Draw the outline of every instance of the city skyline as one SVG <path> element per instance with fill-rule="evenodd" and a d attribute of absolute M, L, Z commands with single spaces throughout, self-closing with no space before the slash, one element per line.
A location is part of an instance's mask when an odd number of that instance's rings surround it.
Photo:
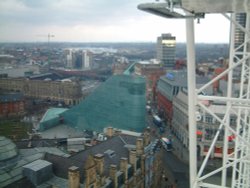
<path fill-rule="evenodd" d="M 166 19 L 137 10 L 137 4 L 143 3 L 154 2 L 147 0 L 127 0 L 126 2 L 113 0 L 108 2 L 102 0 L 93 2 L 89 0 L 55 0 L 51 1 L 47 0 L 42 1 L 28 0 L 10 0 L 0 2 L 0 22 L 1 26 L 0 35 L 0 42 L 46 42 L 48 33 L 56 36 L 50 39 L 55 42 L 156 42 L 157 37 L 163 33 L 171 33 L 176 36 L 176 42 L 185 42 L 185 20 Z M 229 22 L 220 15 L 206 15 L 205 19 L 201 19 L 199 24 L 195 21 L 196 37 L 196 42 L 213 43 L 228 43 L 229 35 Z"/>

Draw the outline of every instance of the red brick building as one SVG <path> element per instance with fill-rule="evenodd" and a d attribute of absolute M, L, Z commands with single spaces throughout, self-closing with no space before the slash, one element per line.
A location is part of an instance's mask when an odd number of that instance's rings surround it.
<path fill-rule="evenodd" d="M 184 89 L 187 89 L 187 71 L 185 70 L 173 70 L 175 71 L 170 71 L 165 74 L 167 75 L 161 76 L 159 80 L 157 86 L 157 106 L 159 114 L 160 117 L 166 120 L 167 124 L 171 125 L 172 120 L 173 116 L 173 99 L 179 92 L 180 91 Z M 196 83 L 197 85 L 207 83 L 209 79 L 208 77 L 202 76 L 197 76 L 196 79 Z"/>
<path fill-rule="evenodd" d="M 146 94 L 147 100 L 151 101 L 155 101 L 156 99 L 156 91 L 157 83 L 160 77 L 166 73 L 165 69 L 159 64 L 151 64 L 137 63 L 135 66 L 135 74 L 143 76 L 145 76 L 146 80 Z"/>
<path fill-rule="evenodd" d="M 157 92 L 157 107 L 161 117 L 164 117 L 164 119 L 171 121 L 173 114 L 173 112 L 172 107 L 173 109 L 172 101 L 168 100 L 163 94 L 160 93 L 162 92 Z"/>
<path fill-rule="evenodd" d="M 157 107 L 159 114 L 161 118 L 165 119 L 167 124 L 171 125 L 173 113 L 173 97 L 177 95 L 180 90 L 187 87 L 187 73 L 185 70 L 181 70 L 177 71 L 178 70 L 174 71 L 170 71 L 165 75 L 161 77 L 157 85 Z"/>
<path fill-rule="evenodd" d="M 6 94 L 1 94 L 0 97 L 0 118 L 3 117 L 10 117 L 23 115 L 25 112 L 24 103 L 24 99 L 22 94 L 18 93 L 10 93 Z"/>

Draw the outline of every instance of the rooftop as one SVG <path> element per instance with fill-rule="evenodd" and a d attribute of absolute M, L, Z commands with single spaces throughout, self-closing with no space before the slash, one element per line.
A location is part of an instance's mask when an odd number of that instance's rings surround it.
<path fill-rule="evenodd" d="M 107 153 L 104 157 L 104 172 L 107 176 L 109 172 L 109 168 L 111 164 L 119 165 L 120 163 L 120 159 L 123 157 L 128 158 L 129 152 L 128 148 L 125 146 L 130 145 L 134 145 L 136 144 L 136 140 L 138 137 L 127 135 L 121 134 L 123 135 L 116 136 L 103 142 L 88 149 L 80 152 L 67 158 L 50 154 L 46 154 L 45 159 L 53 163 L 55 175 L 60 177 L 63 178 L 67 178 L 68 174 L 68 169 L 73 165 L 79 167 L 81 177 L 83 177 L 83 168 L 81 168 L 85 165 L 89 155 L 95 156 L 95 155 L 99 154 L 103 154 Z M 109 153 L 116 153 L 110 157 Z M 83 181 L 82 179 L 81 182 Z"/>
<path fill-rule="evenodd" d="M 2 162 L 3 162 L 16 156 L 17 156 L 18 152 L 17 151 L 16 145 L 9 139 L 5 137 L 1 136 L 0 137 L 0 169 L 2 166 Z"/>
<path fill-rule="evenodd" d="M 59 116 L 59 114 L 60 114 L 65 111 L 69 109 L 66 108 L 51 108 L 47 110 L 40 122 L 42 123 L 43 122 L 50 120 Z"/>
<path fill-rule="evenodd" d="M 167 72 L 164 76 L 161 77 L 161 81 L 162 80 L 175 86 L 180 86 L 187 87 L 187 71 L 185 70 L 174 70 L 176 71 L 171 71 Z M 210 78 L 206 76 L 198 76 L 197 74 L 196 79 L 196 83 L 197 85 L 206 83 L 207 82 L 211 79 Z"/>
<path fill-rule="evenodd" d="M 44 160 L 39 159 L 37 160 L 32 162 L 28 164 L 23 166 L 25 168 L 27 168 L 33 171 L 39 171 L 45 167 L 50 166 L 48 165 L 53 165 L 49 162 Z"/>
<path fill-rule="evenodd" d="M 58 125 L 44 131 L 40 132 L 41 133 L 41 137 L 45 139 L 50 139 L 67 138 L 80 137 L 84 136 L 84 132 L 78 130 L 72 127 L 68 126 L 64 124 L 62 125 Z"/>

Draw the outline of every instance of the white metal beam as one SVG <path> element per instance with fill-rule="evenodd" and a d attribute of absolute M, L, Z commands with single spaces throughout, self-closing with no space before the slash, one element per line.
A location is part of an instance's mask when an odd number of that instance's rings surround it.
<path fill-rule="evenodd" d="M 190 19 L 186 19 L 186 27 L 187 53 L 187 65 L 188 69 L 187 73 L 188 79 L 188 107 L 189 123 L 188 121 L 189 127 L 189 165 L 193 168 L 189 168 L 190 176 L 190 187 L 195 188 L 197 187 L 196 183 L 197 183 L 196 179 L 197 175 L 197 153 L 196 149 L 197 145 L 196 130 L 196 113 L 195 115 L 196 109 L 195 110 L 196 102 L 196 95 L 195 88 L 196 90 L 196 85 L 195 68 L 195 50 L 194 29 L 194 19 L 192 18 L 188 18 Z"/>

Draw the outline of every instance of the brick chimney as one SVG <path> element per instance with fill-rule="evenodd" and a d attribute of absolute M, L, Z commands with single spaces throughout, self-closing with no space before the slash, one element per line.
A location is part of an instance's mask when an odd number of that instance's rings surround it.
<path fill-rule="evenodd" d="M 128 159 L 126 158 L 121 158 L 120 161 L 120 169 L 123 173 L 124 171 L 125 179 L 126 181 L 128 178 L 128 172 L 127 174 L 128 166 Z"/>
<path fill-rule="evenodd" d="M 117 187 L 117 179 L 116 174 L 117 170 L 117 166 L 113 164 L 110 165 L 109 173 L 110 177 L 113 182 L 113 187 Z"/>
<path fill-rule="evenodd" d="M 143 138 L 137 138 L 136 143 L 136 154 L 138 155 L 142 155 L 144 151 L 143 140 Z"/>
<path fill-rule="evenodd" d="M 136 155 L 136 151 L 134 150 L 130 150 L 129 155 L 129 162 L 134 168 L 135 170 L 136 168 L 136 162 L 137 158 Z"/>
<path fill-rule="evenodd" d="M 80 186 L 80 175 L 79 168 L 75 166 L 71 166 L 68 170 L 69 187 L 70 188 L 79 188 Z"/>
<path fill-rule="evenodd" d="M 150 143 L 150 133 L 149 132 L 145 132 L 144 135 L 144 146 L 148 146 Z"/>
<path fill-rule="evenodd" d="M 113 127 L 107 127 L 107 133 L 106 133 L 108 137 L 112 137 L 114 133 Z"/>
<path fill-rule="evenodd" d="M 104 155 L 102 154 L 96 154 L 94 157 L 95 163 L 96 161 L 96 166 L 97 172 L 99 175 L 103 175 L 104 169 Z"/>

